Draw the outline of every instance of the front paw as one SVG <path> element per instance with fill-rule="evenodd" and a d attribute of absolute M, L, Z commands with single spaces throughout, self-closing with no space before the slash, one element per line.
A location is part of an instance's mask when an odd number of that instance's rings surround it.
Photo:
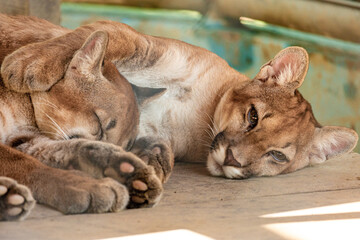
<path fill-rule="evenodd" d="M 95 179 L 83 172 L 75 170 L 63 170 L 51 168 L 46 169 L 41 169 L 36 171 L 31 180 L 35 184 L 33 192 L 35 198 L 39 203 L 43 203 L 51 206 L 66 214 L 92 213 L 119 212 L 127 206 L 129 198 L 129 195 L 126 187 L 120 183 L 110 178 Z"/>
<path fill-rule="evenodd" d="M 30 191 L 26 186 L 19 184 L 14 180 L 10 178 L 4 177 L 0 177 L 0 220 L 22 220 L 26 218 L 35 204 L 35 200 L 34 200 Z"/>
<path fill-rule="evenodd" d="M 138 156 L 147 164 L 153 166 L 157 175 L 162 182 L 166 182 L 171 174 L 174 164 L 174 156 L 172 151 L 170 147 L 163 141 L 147 137 L 145 137 L 137 140 L 133 146 L 131 151 Z"/>
<path fill-rule="evenodd" d="M 138 157 L 131 153 L 123 152 L 111 157 L 108 167 L 104 171 L 104 175 L 113 178 L 127 186 L 130 196 L 130 200 L 128 208 L 151 207 L 156 205 L 160 201 L 162 194 L 163 190 L 162 185 L 155 172 L 153 167 L 147 165 L 138 158 Z"/>
<path fill-rule="evenodd" d="M 33 43 L 35 44 L 30 44 L 17 50 L 5 58 L 1 66 L 1 73 L 5 86 L 14 91 L 19 92 L 46 91 L 55 83 L 60 80 L 66 68 L 67 60 L 63 57 L 65 54 L 60 55 L 57 53 L 63 51 L 57 46 L 53 45 L 53 46 L 46 43 Z"/>
<path fill-rule="evenodd" d="M 73 164 L 74 168 L 87 172 L 93 176 L 99 178 L 104 176 L 113 178 L 127 187 L 130 195 L 130 202 L 128 208 L 149 207 L 156 205 L 160 199 L 163 191 L 162 184 L 151 165 L 150 167 L 135 155 L 129 152 L 126 152 L 120 147 L 111 144 L 89 141 L 82 145 L 78 154 L 78 158 L 77 162 Z"/>

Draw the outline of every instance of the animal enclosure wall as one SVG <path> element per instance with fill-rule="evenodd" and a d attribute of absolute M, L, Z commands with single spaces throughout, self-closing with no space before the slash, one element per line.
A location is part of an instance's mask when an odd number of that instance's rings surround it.
<path fill-rule="evenodd" d="M 312 34 L 247 19 L 242 19 L 242 23 L 225 21 L 224 19 L 204 15 L 197 11 L 152 9 L 86 4 L 63 3 L 61 7 L 62 15 L 62 25 L 69 28 L 74 28 L 98 20 L 107 19 L 126 23 L 143 33 L 179 39 L 192 44 L 206 48 L 224 58 L 233 67 L 250 77 L 254 77 L 260 67 L 282 49 L 289 46 L 295 45 L 304 47 L 309 53 L 310 59 L 310 67 L 305 81 L 300 90 L 306 99 L 311 103 L 316 117 L 322 125 L 337 125 L 350 127 L 360 133 L 360 44 L 353 43 Z M 360 151 L 358 146 L 355 151 Z"/>
<path fill-rule="evenodd" d="M 3 13 L 13 15 L 29 15 L 34 16 L 45 19 L 56 24 L 60 24 L 60 0 L 0 0 L 0 13 Z"/>

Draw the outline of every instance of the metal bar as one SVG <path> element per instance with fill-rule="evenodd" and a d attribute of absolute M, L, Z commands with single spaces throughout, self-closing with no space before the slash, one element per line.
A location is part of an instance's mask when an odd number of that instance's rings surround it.
<path fill-rule="evenodd" d="M 220 16 L 230 18 L 237 19 L 241 16 L 264 21 L 273 24 L 322 35 L 359 43 L 360 41 L 360 3 L 353 2 L 349 5 L 339 4 L 340 1 L 325 1 L 297 0 L 254 0 L 250 1 L 246 0 L 216 0 L 216 10 Z"/>
<path fill-rule="evenodd" d="M 202 13 L 207 12 L 209 4 L 212 0 L 171 0 L 167 1 L 161 0 L 63 0 L 63 2 L 86 3 L 112 4 L 127 6 L 145 7 L 150 8 L 157 8 L 174 9 L 178 9 L 193 10 L 198 11 Z"/>

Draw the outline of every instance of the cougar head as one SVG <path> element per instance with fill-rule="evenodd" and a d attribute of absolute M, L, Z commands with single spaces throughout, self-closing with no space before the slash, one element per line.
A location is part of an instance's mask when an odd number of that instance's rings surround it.
<path fill-rule="evenodd" d="M 277 54 L 274 59 L 263 65 L 254 79 L 228 89 L 217 106 L 214 117 L 214 122 L 218 131 L 212 143 L 207 163 L 210 173 L 216 176 L 224 176 L 230 178 L 247 178 L 253 176 L 270 176 L 295 171 L 311 164 L 320 163 L 335 155 L 351 151 L 356 145 L 358 137 L 356 132 L 345 127 L 321 126 L 315 119 L 311 106 L 302 96 L 298 90 L 304 80 L 308 69 L 309 62 L 308 53 L 301 47 L 289 47 Z"/>
<path fill-rule="evenodd" d="M 101 31 L 97 31 L 90 35 L 82 46 L 74 55 L 68 66 L 67 70 L 63 78 L 57 82 L 46 91 L 40 92 L 32 92 L 31 97 L 34 107 L 36 121 L 39 129 L 52 138 L 59 139 L 84 138 L 94 140 L 99 140 L 116 144 L 125 147 L 135 138 L 138 130 L 139 114 L 135 97 L 130 84 L 117 70 L 114 64 L 108 61 L 104 61 L 104 57 L 108 42 L 108 33 Z"/>

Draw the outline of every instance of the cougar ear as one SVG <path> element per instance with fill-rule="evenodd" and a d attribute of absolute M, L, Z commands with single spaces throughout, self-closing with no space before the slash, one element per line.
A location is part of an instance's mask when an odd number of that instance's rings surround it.
<path fill-rule="evenodd" d="M 289 47 L 279 52 L 271 61 L 270 61 L 262 66 L 259 72 L 254 79 L 262 80 L 265 84 L 274 85 L 279 85 L 287 88 L 291 90 L 294 90 L 300 87 L 306 75 L 308 68 L 309 62 L 309 58 L 306 50 L 300 47 Z"/>
<path fill-rule="evenodd" d="M 90 76 L 101 74 L 101 69 L 102 63 L 104 59 L 105 54 L 108 43 L 108 33 L 103 31 L 96 31 L 89 36 L 83 45 L 74 55 L 69 65 L 67 72 L 77 71 L 84 75 L 88 76 L 88 80 L 91 80 L 93 78 Z"/>
<path fill-rule="evenodd" d="M 309 157 L 310 164 L 321 163 L 334 156 L 352 151 L 355 147 L 357 143 L 358 139 L 357 133 L 353 130 L 348 128 L 342 127 L 328 126 L 323 127 L 315 129 L 314 138 L 312 145 L 310 148 Z"/>

